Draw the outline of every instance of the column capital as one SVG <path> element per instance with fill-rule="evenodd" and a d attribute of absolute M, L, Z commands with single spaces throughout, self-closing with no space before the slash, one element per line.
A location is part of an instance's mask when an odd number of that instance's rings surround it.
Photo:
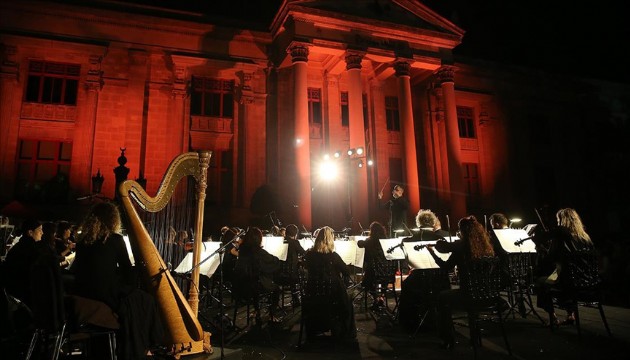
<path fill-rule="evenodd" d="M 445 83 L 454 83 L 454 78 L 456 69 L 455 67 L 450 65 L 446 65 L 437 70 L 436 74 L 440 85 L 444 84 Z"/>
<path fill-rule="evenodd" d="M 346 66 L 346 70 L 359 69 L 359 71 L 362 67 L 361 63 L 366 52 L 362 52 L 354 50 L 347 50 L 345 56 Z"/>
<path fill-rule="evenodd" d="M 394 63 L 393 65 L 395 72 L 396 77 L 406 76 L 410 76 L 410 70 L 411 64 L 409 60 L 403 59 L 397 59 Z"/>
<path fill-rule="evenodd" d="M 290 45 L 287 49 L 287 52 L 291 55 L 292 59 L 292 63 L 301 62 L 308 62 L 309 48 L 309 44 L 305 43 L 301 43 L 295 42 Z"/>

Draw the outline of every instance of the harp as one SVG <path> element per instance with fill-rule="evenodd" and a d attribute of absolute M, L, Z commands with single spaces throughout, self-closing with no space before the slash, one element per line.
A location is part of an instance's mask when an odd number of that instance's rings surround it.
<path fill-rule="evenodd" d="M 154 198 L 149 196 L 137 181 L 127 180 L 121 183 L 118 189 L 123 209 L 127 216 L 127 231 L 131 241 L 137 268 L 142 265 L 150 282 L 151 289 L 154 293 L 165 329 L 165 345 L 176 359 L 183 355 L 205 352 L 211 354 L 210 333 L 204 332 L 197 317 L 199 298 L 198 290 L 199 276 L 199 268 L 195 266 L 200 260 L 202 241 L 204 202 L 206 196 L 207 174 L 211 153 L 206 151 L 184 153 L 176 157 L 169 166 Z M 167 206 L 178 184 L 184 178 L 194 183 L 195 199 L 197 203 L 194 219 L 193 268 L 188 299 L 184 296 L 150 235 L 137 209 L 147 212 L 158 212 Z"/>

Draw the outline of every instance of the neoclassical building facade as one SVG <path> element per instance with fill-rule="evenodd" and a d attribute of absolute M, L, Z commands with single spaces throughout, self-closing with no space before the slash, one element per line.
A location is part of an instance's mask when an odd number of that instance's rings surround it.
<path fill-rule="evenodd" d="M 577 193 L 579 186 L 564 180 L 578 176 L 549 173 L 558 163 L 554 128 L 561 121 L 584 115 L 578 104 L 569 108 L 575 94 L 591 94 L 596 84 L 570 83 L 551 75 L 469 59 L 455 59 L 452 51 L 462 42 L 465 31 L 416 0 L 393 0 L 384 8 L 374 8 L 374 1 L 282 1 L 266 28 L 250 27 L 245 23 L 213 22 L 206 14 L 108 2 L 76 5 L 74 2 L 25 1 L 0 4 L 2 66 L 0 76 L 0 204 L 13 201 L 74 204 L 83 195 L 93 193 L 92 179 L 98 172 L 105 177 L 100 194 L 115 197 L 114 169 L 123 151 L 131 179 L 145 179 L 148 193 L 156 191 L 170 161 L 183 151 L 212 150 L 205 210 L 211 226 L 245 223 L 274 211 L 275 219 L 309 228 L 324 225 L 357 230 L 375 220 L 387 222 L 387 211 L 382 208 L 394 184 L 403 185 L 410 202 L 409 225 L 419 208 L 432 208 L 447 222 L 470 213 L 482 216 L 497 211 L 524 211 L 538 206 L 562 204 Z M 272 195 L 273 204 L 252 204 L 264 190 Z M 335 171 L 332 165 L 338 166 L 338 178 L 327 179 Z M 619 113 L 627 120 L 625 106 Z"/>

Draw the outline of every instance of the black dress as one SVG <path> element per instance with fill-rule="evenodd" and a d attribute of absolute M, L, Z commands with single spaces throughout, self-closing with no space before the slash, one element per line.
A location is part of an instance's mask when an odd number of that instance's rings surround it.
<path fill-rule="evenodd" d="M 586 260 L 571 256 L 573 252 L 584 251 L 594 251 L 594 247 L 592 243 L 575 237 L 570 234 L 566 228 L 558 227 L 551 232 L 550 237 L 550 245 L 548 253 L 543 258 L 543 263 L 550 264 L 556 264 L 556 269 L 559 269 L 556 281 L 553 283 L 546 281 L 549 274 L 547 274 L 538 278 L 535 285 L 537 294 L 537 306 L 549 312 L 553 312 L 553 305 L 551 296 L 548 292 L 552 289 L 563 291 L 564 282 L 568 281 L 561 270 L 568 267 L 568 262 L 584 261 Z M 575 276 L 584 276 L 584 278 L 575 280 L 576 282 L 593 283 L 594 279 L 587 278 L 587 273 L 579 273 Z M 577 268 L 589 268 L 591 264 L 581 263 L 575 264 Z"/>
<path fill-rule="evenodd" d="M 349 281 L 349 272 L 346 265 L 337 253 L 321 253 L 310 250 L 305 253 L 305 261 L 307 273 L 307 286 L 317 281 L 329 281 L 332 286 L 329 299 L 320 299 L 322 303 L 307 304 L 303 298 L 302 306 L 303 316 L 307 316 L 306 329 L 308 335 L 315 335 L 320 332 L 331 330 L 332 335 L 337 339 L 346 340 L 356 339 L 356 328 L 352 303 L 346 291 L 346 285 Z"/>
<path fill-rule="evenodd" d="M 155 299 L 148 293 L 137 287 L 135 277 L 122 235 L 118 234 L 112 234 L 105 239 L 99 239 L 94 244 L 76 243 L 76 257 L 70 269 L 75 276 L 73 294 L 102 302 L 108 305 L 119 315 L 120 329 L 120 357 L 126 359 L 144 359 L 148 350 L 163 341 L 163 330 Z"/>

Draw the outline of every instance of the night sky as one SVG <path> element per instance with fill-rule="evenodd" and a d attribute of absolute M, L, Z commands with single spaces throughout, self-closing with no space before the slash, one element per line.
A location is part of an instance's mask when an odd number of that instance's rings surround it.
<path fill-rule="evenodd" d="M 455 55 L 463 55 L 511 64 L 528 66 L 575 75 L 630 83 L 630 72 L 628 68 L 630 61 L 630 19 L 622 1 L 603 0 L 592 2 L 541 0 L 524 1 L 510 0 L 425 0 L 425 4 L 466 31 L 462 44 L 455 49 Z"/>

